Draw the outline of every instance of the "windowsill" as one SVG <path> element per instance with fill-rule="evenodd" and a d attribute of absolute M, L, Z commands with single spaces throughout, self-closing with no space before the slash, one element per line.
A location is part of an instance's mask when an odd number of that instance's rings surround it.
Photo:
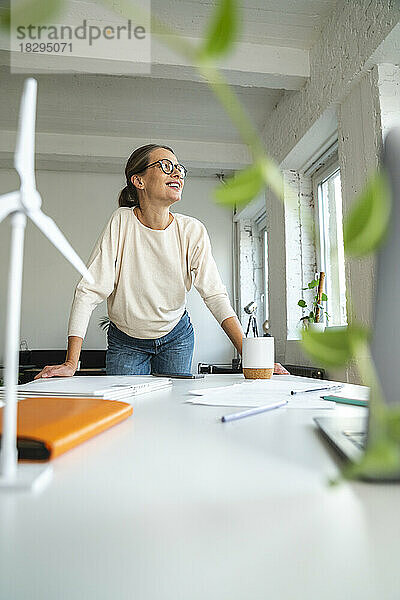
<path fill-rule="evenodd" d="M 289 342 L 301 341 L 301 339 L 302 339 L 300 334 L 296 337 L 294 333 L 288 335 L 286 341 Z M 326 325 L 325 330 L 329 329 L 341 327 L 347 327 L 347 323 L 342 324 L 344 323 L 336 324 L 331 323 L 328 325 Z"/>

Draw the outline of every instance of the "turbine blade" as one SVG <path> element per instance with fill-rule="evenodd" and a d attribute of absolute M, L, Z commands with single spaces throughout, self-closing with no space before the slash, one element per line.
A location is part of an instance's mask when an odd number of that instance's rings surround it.
<path fill-rule="evenodd" d="M 94 279 L 87 269 L 85 265 L 71 246 L 53 220 L 39 210 L 28 212 L 28 215 L 36 225 L 51 242 L 65 257 L 86 279 L 89 283 L 93 283 Z"/>
<path fill-rule="evenodd" d="M 16 191 L 12 192 L 0 196 L 0 222 L 4 220 L 9 214 L 17 210 L 21 207 L 20 198 L 20 191 Z"/>
<path fill-rule="evenodd" d="M 16 148 L 14 158 L 14 165 L 20 177 L 22 187 L 32 188 L 36 188 L 34 168 L 35 138 L 36 105 L 37 89 L 37 81 L 33 78 L 29 78 L 25 80 L 23 92 L 20 105 L 19 121 Z"/>

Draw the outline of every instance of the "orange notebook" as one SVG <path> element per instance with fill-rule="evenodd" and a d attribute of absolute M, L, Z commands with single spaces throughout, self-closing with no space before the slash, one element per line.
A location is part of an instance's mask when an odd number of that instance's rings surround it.
<path fill-rule="evenodd" d="M 18 431 L 17 444 L 19 460 L 49 461 L 77 445 L 127 418 L 133 411 L 132 406 L 124 402 L 92 398 L 87 398 L 33 397 L 20 400 L 18 404 Z M 2 433 L 2 413 L 4 409 L 0 408 L 0 433 Z"/>

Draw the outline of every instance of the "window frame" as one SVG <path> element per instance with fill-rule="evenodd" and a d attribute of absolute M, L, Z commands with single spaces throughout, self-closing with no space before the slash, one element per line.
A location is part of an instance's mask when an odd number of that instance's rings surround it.
<path fill-rule="evenodd" d="M 322 209 L 323 210 L 320 199 L 320 187 L 331 177 L 338 172 L 340 173 L 340 166 L 337 151 L 336 151 L 316 170 L 311 174 L 312 182 L 312 189 L 314 200 L 314 214 L 315 230 L 316 252 L 316 260 L 318 273 L 322 271 L 326 272 L 326 266 L 322 264 L 322 246 L 321 242 L 324 231 L 324 226 L 321 226 Z M 332 324 L 326 321 L 324 313 L 324 320 L 327 327 L 332 326 L 344 325 L 341 318 L 341 322 Z M 327 311 L 329 314 L 329 297 L 328 295 Z M 347 306 L 345 312 L 345 318 L 347 322 Z M 324 262 L 326 262 L 326 257 L 324 257 Z"/>
<path fill-rule="evenodd" d="M 267 218 L 266 211 L 263 211 L 261 215 L 256 219 L 254 223 L 259 239 L 261 250 L 260 254 L 262 263 L 261 268 L 262 275 L 261 278 L 262 293 L 260 293 L 260 301 L 262 304 L 262 323 L 269 319 L 269 297 L 268 274 L 269 265 L 268 258 L 268 237 Z"/>

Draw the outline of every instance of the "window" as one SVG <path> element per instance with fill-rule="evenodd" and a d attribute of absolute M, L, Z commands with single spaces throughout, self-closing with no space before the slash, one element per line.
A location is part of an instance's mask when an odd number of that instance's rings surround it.
<path fill-rule="evenodd" d="M 257 263 L 258 267 L 257 288 L 258 319 L 262 327 L 265 320 L 268 320 L 268 242 L 266 216 L 265 210 L 263 213 L 254 220 L 254 228 L 257 233 L 258 249 L 258 258 Z M 260 327 L 259 335 L 263 334 L 262 330 Z"/>
<path fill-rule="evenodd" d="M 313 179 L 314 196 L 317 200 L 316 204 L 317 218 L 317 262 L 318 270 L 325 272 L 325 289 L 328 299 L 326 305 L 326 309 L 329 315 L 328 326 L 347 325 L 346 302 L 345 271 L 342 214 L 342 205 L 340 172 L 337 162 L 333 161 L 329 166 L 325 166 L 314 174 Z"/>
<path fill-rule="evenodd" d="M 256 317 L 259 336 L 263 334 L 262 325 L 268 317 L 268 266 L 267 223 L 265 209 L 265 200 L 263 196 L 253 207 L 246 207 L 238 214 L 234 216 L 237 234 L 237 259 L 238 263 L 237 278 L 237 308 L 244 331 L 246 331 L 250 315 L 243 310 L 249 303 L 254 301 L 257 306 Z"/>
<path fill-rule="evenodd" d="M 264 301 L 264 320 L 269 320 L 268 291 L 268 234 L 266 226 L 262 231 L 263 251 L 263 275 L 264 279 L 263 283 Z"/>

